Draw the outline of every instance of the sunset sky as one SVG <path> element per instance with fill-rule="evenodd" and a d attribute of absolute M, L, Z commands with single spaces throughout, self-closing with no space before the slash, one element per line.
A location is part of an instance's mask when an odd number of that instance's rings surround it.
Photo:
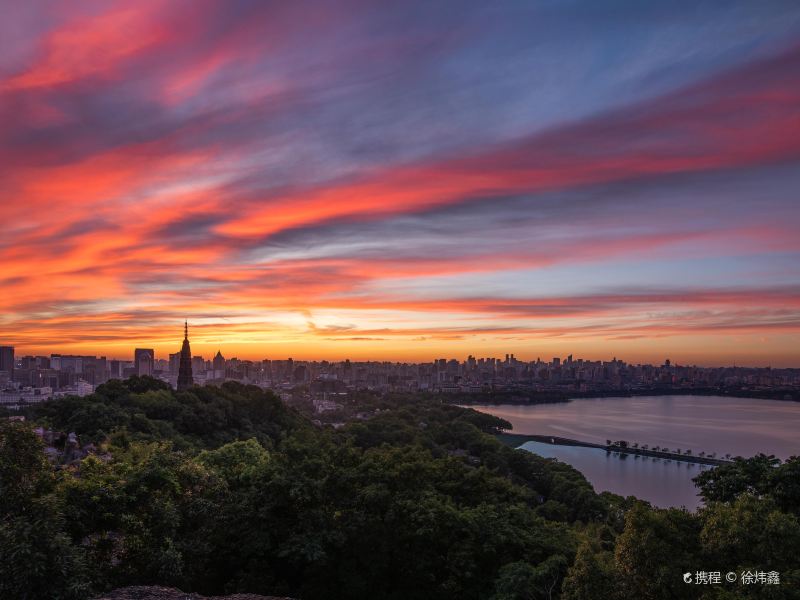
<path fill-rule="evenodd" d="M 16 345 L 18 354 L 64 352 L 132 358 L 134 346 L 155 348 L 158 358 L 179 350 L 184 318 L 188 318 L 194 354 L 249 358 L 425 360 L 438 357 L 484 356 L 622 358 L 628 361 L 800 366 L 800 3 L 790 2 L 357 2 L 109 1 L 53 2 L 0 0 L 0 344 Z"/>

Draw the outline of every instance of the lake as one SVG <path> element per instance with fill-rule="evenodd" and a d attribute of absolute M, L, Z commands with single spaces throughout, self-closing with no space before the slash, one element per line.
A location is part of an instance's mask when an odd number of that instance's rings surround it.
<path fill-rule="evenodd" d="M 800 402 L 708 396 L 640 396 L 634 397 L 579 399 L 564 403 L 533 405 L 483 405 L 471 407 L 497 416 L 512 422 L 514 433 L 551 435 L 604 444 L 609 439 L 692 451 L 737 456 L 750 456 L 762 452 L 784 458 L 800 454 Z M 703 467 L 689 463 L 633 456 L 621 457 L 602 450 L 528 442 L 521 448 L 571 464 L 582 472 L 598 491 L 610 491 L 624 496 L 633 495 L 659 506 L 684 506 L 692 510 L 701 504 L 692 480 Z"/>

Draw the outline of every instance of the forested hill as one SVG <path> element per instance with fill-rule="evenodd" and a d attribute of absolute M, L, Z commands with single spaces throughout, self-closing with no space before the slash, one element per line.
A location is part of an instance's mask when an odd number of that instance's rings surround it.
<path fill-rule="evenodd" d="M 310 427 L 308 421 L 282 403 L 274 394 L 264 392 L 258 387 L 229 382 L 219 387 L 195 387 L 189 392 L 175 392 L 168 384 L 150 377 L 134 376 L 124 381 L 114 380 L 99 386 L 94 394 L 82 398 L 69 397 L 35 405 L 29 409 L 29 416 L 37 422 L 65 432 L 76 432 L 82 439 L 97 442 L 106 440 L 117 445 L 132 441 L 171 441 L 176 449 L 216 448 L 228 442 L 253 438 L 267 447 L 296 429 Z"/>
<path fill-rule="evenodd" d="M 697 515 L 678 510 L 655 510 L 636 500 L 596 494 L 580 473 L 566 465 L 503 446 L 493 436 L 509 424 L 485 414 L 424 399 L 398 398 L 385 402 L 377 416 L 339 428 L 316 427 L 267 391 L 234 383 L 175 392 L 156 380 L 138 377 L 102 385 L 91 397 L 62 399 L 29 408 L 26 423 L 2 421 L 0 433 L 0 598 L 78 599 L 128 585 L 163 585 L 208 595 L 248 592 L 306 599 L 470 600 L 724 598 L 796 598 L 800 549 L 798 460 L 777 467 L 766 457 L 711 471 L 701 483 L 711 506 Z M 713 589 L 685 585 L 681 575 L 712 565 L 724 570 L 748 567 L 781 572 L 782 584 L 774 587 Z M 43 445 L 68 443 L 52 432 L 75 432 L 83 449 L 76 458 Z"/>

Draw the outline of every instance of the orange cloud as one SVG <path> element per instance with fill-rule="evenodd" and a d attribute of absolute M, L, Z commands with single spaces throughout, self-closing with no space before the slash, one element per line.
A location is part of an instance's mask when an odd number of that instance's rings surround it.
<path fill-rule="evenodd" d="M 798 48 L 666 94 L 490 145 L 454 144 L 407 156 L 386 150 L 386 160 L 349 155 L 336 147 L 321 159 L 314 151 L 339 135 L 336 121 L 349 111 L 326 112 L 329 103 L 366 84 L 359 79 L 328 86 L 343 66 L 304 58 L 302 71 L 277 50 L 292 44 L 286 16 L 264 34 L 246 6 L 232 28 L 214 22 L 215 4 L 204 4 L 183 23 L 161 2 L 138 5 L 114 4 L 106 12 L 57 27 L 38 43 L 31 59 L 0 83 L 5 102 L 0 112 L 0 339 L 27 352 L 69 351 L 125 354 L 135 343 L 172 351 L 182 318 L 192 320 L 193 348 L 205 353 L 223 344 L 252 359 L 269 352 L 307 356 L 425 357 L 445 352 L 491 352 L 506 345 L 532 354 L 532 348 L 636 348 L 647 353 L 677 337 L 723 353 L 730 336 L 777 335 L 773 354 L 786 361 L 799 359 L 800 299 L 796 268 L 787 260 L 799 252 L 796 216 L 773 177 L 793 193 L 791 168 L 800 158 Z M 629 263 L 646 261 L 671 273 L 662 286 L 629 283 L 649 273 Z M 674 273 L 674 261 L 719 258 L 705 274 Z M 414 44 L 383 42 L 386 61 L 405 54 Z M 562 274 L 549 280 L 511 281 L 521 273 Z M 730 268 L 751 258 L 757 269 Z M 614 270 L 633 269 L 622 284 Z M 570 276 L 588 280 L 579 293 Z M 741 191 L 724 180 L 746 181 Z M 359 48 L 344 54 L 360 60 Z M 711 202 L 709 189 L 724 197 Z"/>
<path fill-rule="evenodd" d="M 110 76 L 118 64 L 165 39 L 165 32 L 152 21 L 150 14 L 140 8 L 136 9 L 124 4 L 115 9 L 56 30 L 43 40 L 41 50 L 33 65 L 2 83 L 0 88 L 10 91 L 54 86 L 97 75 Z"/>

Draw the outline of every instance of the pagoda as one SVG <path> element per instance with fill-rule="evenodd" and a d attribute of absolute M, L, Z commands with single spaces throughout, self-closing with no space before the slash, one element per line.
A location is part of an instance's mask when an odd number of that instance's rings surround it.
<path fill-rule="evenodd" d="M 179 373 L 177 383 L 177 391 L 187 390 L 193 386 L 192 359 L 189 340 L 188 339 L 188 319 L 185 323 L 185 334 L 180 354 Z"/>

